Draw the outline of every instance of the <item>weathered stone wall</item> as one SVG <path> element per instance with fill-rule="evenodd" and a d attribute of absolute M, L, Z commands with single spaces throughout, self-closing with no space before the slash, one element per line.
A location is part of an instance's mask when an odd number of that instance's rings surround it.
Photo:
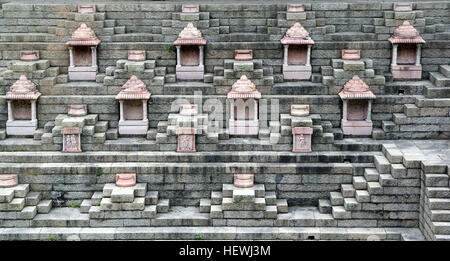
<path fill-rule="evenodd" d="M 253 49 L 255 59 L 262 59 L 264 67 L 272 67 L 275 80 L 281 72 L 282 46 L 279 41 L 289 27 L 295 22 L 300 22 L 310 33 L 315 42 L 310 56 L 314 74 L 320 73 L 321 66 L 330 66 L 332 58 L 340 58 L 341 48 L 361 49 L 361 57 L 372 59 L 376 74 L 385 74 L 389 80 L 391 45 L 386 39 L 393 34 L 393 30 L 405 20 L 411 21 L 427 42 L 422 49 L 423 78 L 427 80 L 429 72 L 438 71 L 438 65 L 450 63 L 449 30 L 448 2 L 435 2 L 413 3 L 413 12 L 397 13 L 393 11 L 393 3 L 353 2 L 349 3 L 305 3 L 306 20 L 286 20 L 286 4 L 200 4 L 200 12 L 197 20 L 192 21 L 208 41 L 205 51 L 205 71 L 213 74 L 215 66 L 223 66 L 223 60 L 233 58 L 234 49 Z M 19 50 L 39 49 L 41 59 L 49 59 L 51 66 L 58 67 L 61 74 L 67 73 L 69 58 L 65 42 L 82 21 L 94 29 L 101 42 L 98 52 L 99 71 L 103 74 L 108 66 L 114 66 L 119 59 L 127 59 L 127 50 L 146 49 L 147 59 L 156 59 L 156 66 L 167 67 L 167 74 L 174 74 L 176 58 L 172 43 L 191 17 L 181 14 L 181 3 L 165 2 L 122 3 L 108 2 L 96 4 L 97 12 L 94 16 L 77 14 L 77 4 L 34 4 L 12 3 L 3 4 L 0 13 L 0 65 L 6 66 L 7 62 L 19 58 Z M 405 96 L 399 97 L 396 86 L 382 88 L 373 107 L 374 128 L 382 128 L 382 121 L 393 121 L 393 113 L 402 113 L 404 104 L 415 103 L 411 95 L 422 95 L 425 88 L 405 86 Z M 42 127 L 64 109 L 57 105 L 74 103 L 78 98 L 60 99 L 61 95 L 74 95 L 70 92 L 58 92 L 46 87 L 39 102 L 39 125 Z M 102 96 L 81 99 L 88 104 L 91 113 L 100 113 L 100 120 L 110 120 L 110 127 L 117 126 L 118 106 L 109 92 L 97 91 L 88 94 Z M 340 100 L 334 96 L 308 97 L 312 110 L 321 113 L 323 119 L 331 120 L 335 128 L 340 126 Z M 169 96 L 153 97 L 149 103 L 150 126 L 155 127 L 158 121 L 166 119 Z M 422 137 L 436 137 L 449 128 L 437 128 L 426 130 Z M 0 96 L 0 127 L 4 127 L 6 116 L 5 103 Z M 332 94 L 324 88 L 317 92 L 297 91 L 295 95 L 316 94 Z M 279 113 L 288 113 L 288 103 L 283 103 Z M 9 86 L 1 84 L 0 95 L 4 95 Z M 167 94 L 157 90 L 149 88 L 154 95 Z M 263 94 L 275 94 L 269 87 L 264 89 Z M 281 101 L 300 100 L 305 99 L 283 97 Z M 224 94 L 224 89 L 217 86 L 216 94 Z M 294 95 L 281 89 L 277 94 Z"/>

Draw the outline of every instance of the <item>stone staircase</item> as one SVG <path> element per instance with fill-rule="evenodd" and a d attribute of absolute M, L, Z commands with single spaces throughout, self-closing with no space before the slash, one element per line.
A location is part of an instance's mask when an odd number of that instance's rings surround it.
<path fill-rule="evenodd" d="M 443 240 L 450 241 L 450 190 L 449 181 L 450 167 L 443 165 L 434 165 L 430 164 L 422 173 L 422 180 L 421 201 L 424 203 L 421 206 L 421 214 L 419 218 L 419 225 L 425 236 L 429 240 Z"/>
<path fill-rule="evenodd" d="M 212 191 L 210 199 L 202 199 L 200 202 L 200 212 L 205 213 L 209 213 L 214 225 L 243 226 L 249 225 L 245 220 L 248 219 L 256 219 L 260 220 L 269 219 L 277 219 L 277 213 L 288 213 L 288 204 L 286 199 L 277 199 L 275 191 L 270 191 L 266 192 L 264 184 L 256 184 L 248 188 L 243 188 L 237 187 L 232 184 L 223 184 L 222 191 Z"/>
<path fill-rule="evenodd" d="M 30 184 L 19 184 L 15 186 L 7 188 L 0 188 L 0 227 L 24 227 L 30 226 L 32 219 L 39 213 L 49 213 L 52 207 L 52 200 L 42 200 L 42 192 L 30 192 Z"/>
<path fill-rule="evenodd" d="M 139 183 L 130 187 L 119 187 L 112 183 L 106 183 L 102 192 L 95 192 L 90 200 L 83 200 L 80 207 L 80 213 L 88 213 L 91 227 L 126 226 L 150 226 L 150 220 L 155 218 L 157 213 L 167 213 L 169 210 L 169 200 L 158 200 L 158 191 L 147 191 L 147 183 Z"/>
<path fill-rule="evenodd" d="M 342 183 L 339 191 L 330 192 L 330 199 L 323 199 L 319 201 L 319 210 L 323 213 L 331 213 L 333 217 L 346 226 L 365 226 L 369 227 L 384 226 L 393 226 L 401 224 L 405 226 L 413 227 L 417 226 L 417 219 L 419 214 L 420 178 L 420 163 L 416 158 L 405 155 L 392 144 L 383 144 L 382 149 L 383 155 L 374 155 L 374 167 L 365 168 L 363 173 L 360 174 L 354 173 L 351 183 Z"/>
<path fill-rule="evenodd" d="M 428 98 L 450 98 L 450 65 L 440 65 L 439 68 L 439 72 L 430 72 L 429 74 L 430 80 L 434 85 L 434 86 L 426 88 L 425 91 L 425 96 Z"/>

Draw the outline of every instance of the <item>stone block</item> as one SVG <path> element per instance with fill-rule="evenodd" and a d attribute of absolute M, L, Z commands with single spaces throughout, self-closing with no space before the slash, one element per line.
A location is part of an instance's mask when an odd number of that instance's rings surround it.
<path fill-rule="evenodd" d="M 111 202 L 116 203 L 121 203 L 130 202 L 130 203 L 134 201 L 134 189 L 131 187 L 115 187 L 112 189 L 111 196 Z"/>
<path fill-rule="evenodd" d="M 235 61 L 233 64 L 233 69 L 234 71 L 245 72 L 249 72 L 254 70 L 254 66 L 253 61 Z"/>
<path fill-rule="evenodd" d="M 343 63 L 343 69 L 346 71 L 358 71 L 363 70 L 365 69 L 365 65 L 364 61 L 356 60 L 358 61 L 350 60 L 344 60 Z"/>

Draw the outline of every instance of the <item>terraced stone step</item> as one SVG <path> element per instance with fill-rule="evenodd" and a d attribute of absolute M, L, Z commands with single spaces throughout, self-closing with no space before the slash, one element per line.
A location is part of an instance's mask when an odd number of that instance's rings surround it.
<path fill-rule="evenodd" d="M 219 226 L 215 227 L 195 226 L 181 226 L 177 227 L 169 226 L 162 226 L 160 227 L 127 227 L 93 228 L 88 227 L 76 228 L 41 227 L 24 229 L 22 228 L 0 228 L 0 240 L 38 240 L 45 241 L 51 239 L 58 241 L 64 241 L 78 239 L 85 241 L 100 240 L 210 240 L 274 240 L 278 239 L 283 240 L 366 240 L 375 238 L 381 240 L 386 240 L 423 241 L 425 239 L 418 228 L 362 228 L 358 227 L 350 228 L 339 228 L 322 226 L 314 227 L 273 227 L 265 226 L 243 227 L 229 227 Z M 446 238 L 440 235 L 439 238 Z"/>
<path fill-rule="evenodd" d="M 450 87 L 450 77 L 447 77 L 442 74 L 439 72 L 430 72 L 429 75 L 430 77 L 430 81 L 433 82 L 435 86 L 440 87 Z"/>
<path fill-rule="evenodd" d="M 429 98 L 450 98 L 450 88 L 448 87 L 425 87 L 425 96 Z"/>
<path fill-rule="evenodd" d="M 53 86 L 41 86 L 40 91 L 46 95 L 106 95 L 108 89 L 102 84 L 94 82 L 72 81 L 68 83 L 60 83 Z"/>
<path fill-rule="evenodd" d="M 295 82 L 289 82 L 277 83 L 272 86 L 271 91 L 272 96 L 273 95 L 328 95 L 328 87 L 320 83 L 316 83 L 297 81 Z"/>
<path fill-rule="evenodd" d="M 353 172 L 353 168 L 358 166 L 362 168 L 372 165 L 367 163 L 352 164 L 340 163 L 288 163 L 280 165 L 279 163 L 244 163 L 240 162 L 224 163 L 217 162 L 207 163 L 191 163 L 139 162 L 117 162 L 97 163 L 94 167 L 92 163 L 78 162 L 80 163 L 24 163 L 20 164 L 0 163 L 0 173 L 17 174 L 41 174 L 48 173 L 69 174 L 73 173 L 74 169 L 77 169 L 77 174 L 103 173 L 103 174 L 128 172 L 132 169 L 136 169 L 136 173 L 146 173 L 146 174 L 166 172 L 173 174 L 184 174 L 188 169 L 192 173 L 228 173 L 233 174 L 237 172 L 235 168 L 252 173 L 258 173 L 262 168 L 267 173 L 278 173 L 281 171 L 285 173 L 297 174 L 316 173 L 345 174 L 349 175 Z"/>
<path fill-rule="evenodd" d="M 116 34 L 111 37 L 113 42 L 164 42 L 164 36 L 160 34 L 139 33 L 127 33 L 123 34 Z"/>
<path fill-rule="evenodd" d="M 181 82 L 179 81 L 176 83 L 165 84 L 163 89 L 164 95 L 193 95 L 196 91 L 200 92 L 204 95 L 208 95 L 215 94 L 215 87 L 211 84 L 195 81 L 185 81 Z"/>
<path fill-rule="evenodd" d="M 0 36 L 0 42 L 11 42 L 9 43 L 16 42 L 53 42 L 58 40 L 58 39 L 55 35 L 51 34 L 43 33 L 1 33 Z"/>
<path fill-rule="evenodd" d="M 86 152 L 73 154 L 69 154 L 60 152 L 47 152 L 43 154 L 39 152 L 0 152 L 0 162 L 11 163 L 19 161 L 23 163 L 26 162 L 30 163 L 63 162 L 79 162 L 92 163 L 118 161 L 151 162 L 210 162 L 214 161 L 219 162 L 243 162 L 276 163 L 281 162 L 285 163 L 306 162 L 311 163 L 315 162 L 342 163 L 347 159 L 354 163 L 368 163 L 372 162 L 373 155 L 378 155 L 378 152 L 351 152 L 347 151 L 339 152 L 315 152 L 303 154 L 288 152 L 252 151 L 254 152 L 242 151 L 237 156 L 235 152 L 224 151 L 214 152 L 181 153 L 170 151 L 166 152 L 152 151 L 110 151 Z"/>
<path fill-rule="evenodd" d="M 440 65 L 439 68 L 439 72 L 443 75 L 448 78 L 450 78 L 450 65 Z"/>

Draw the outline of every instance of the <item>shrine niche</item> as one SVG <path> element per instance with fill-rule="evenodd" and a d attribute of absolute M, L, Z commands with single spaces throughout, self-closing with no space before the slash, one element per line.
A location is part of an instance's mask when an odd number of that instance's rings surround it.
<path fill-rule="evenodd" d="M 136 174 L 134 173 L 129 173 L 127 174 L 116 174 L 115 178 L 115 182 L 116 186 L 121 187 L 131 187 L 135 185 L 136 185 Z"/>
<path fill-rule="evenodd" d="M 151 95 L 147 90 L 145 83 L 133 75 L 121 88 L 120 93 L 116 96 L 116 100 L 119 100 L 120 110 L 119 130 L 119 134 L 126 135 L 143 135 L 147 133 L 148 129 L 147 102 Z"/>
<path fill-rule="evenodd" d="M 69 80 L 95 80 L 98 67 L 97 64 L 97 46 L 101 42 L 97 37 L 92 29 L 88 27 L 83 22 L 78 29 L 73 33 L 71 37 L 66 43 L 69 48 L 70 61 L 70 65 L 68 69 L 69 75 Z"/>
<path fill-rule="evenodd" d="M 176 48 L 177 52 L 177 56 L 176 75 L 177 79 L 203 79 L 204 73 L 204 66 L 203 62 L 204 52 L 204 47 L 206 44 L 206 40 L 202 36 L 201 32 L 196 28 L 194 27 L 192 23 L 188 23 L 188 24 L 180 33 L 178 38 L 173 43 Z"/>
<path fill-rule="evenodd" d="M 63 136 L 63 152 L 82 152 L 81 147 L 81 138 L 82 128 L 76 127 L 65 127 L 61 129 L 61 132 Z"/>
<path fill-rule="evenodd" d="M 10 87 L 10 91 L 6 94 L 6 98 L 8 107 L 8 119 L 6 123 L 6 131 L 7 135 L 20 136 L 32 136 L 34 133 L 38 125 L 36 114 L 36 103 L 41 93 L 37 91 L 35 84 L 29 80 L 23 75 Z"/>
<path fill-rule="evenodd" d="M 399 79 L 421 79 L 422 74 L 421 57 L 421 44 L 425 44 L 425 40 L 420 36 L 418 31 L 407 21 L 406 21 L 394 31 L 394 36 L 388 39 L 392 46 L 392 52 L 391 71 L 394 78 Z"/>
<path fill-rule="evenodd" d="M 311 152 L 311 138 L 313 133 L 313 129 L 310 127 L 294 127 L 293 129 L 292 127 L 293 141 L 293 152 Z"/>
<path fill-rule="evenodd" d="M 228 92 L 227 97 L 230 103 L 230 108 L 229 131 L 230 135 L 258 135 L 259 128 L 258 105 L 258 100 L 261 99 L 261 93 L 256 88 L 255 84 L 248 79 L 244 74 L 239 80 L 234 83 L 230 92 Z"/>
<path fill-rule="evenodd" d="M 234 186 L 241 188 L 248 188 L 253 186 L 254 184 L 254 174 L 234 174 Z"/>
<path fill-rule="evenodd" d="M 178 139 L 177 152 L 196 152 L 195 140 L 196 130 L 197 129 L 193 128 L 182 127 L 176 129 L 176 134 L 178 135 Z"/>
<path fill-rule="evenodd" d="M 371 119 L 371 101 L 377 97 L 371 92 L 369 87 L 356 75 L 344 85 L 344 89 L 339 94 L 339 95 L 343 102 L 343 110 L 341 124 L 343 134 L 348 135 L 371 135 L 373 126 Z"/>
<path fill-rule="evenodd" d="M 288 29 L 285 36 L 280 40 L 284 47 L 283 74 L 284 79 L 289 79 L 306 80 L 311 78 L 311 72 L 312 68 L 310 62 L 311 46 L 315 43 L 309 36 L 309 34 L 303 26 L 299 23 L 295 23 L 292 27 Z"/>

